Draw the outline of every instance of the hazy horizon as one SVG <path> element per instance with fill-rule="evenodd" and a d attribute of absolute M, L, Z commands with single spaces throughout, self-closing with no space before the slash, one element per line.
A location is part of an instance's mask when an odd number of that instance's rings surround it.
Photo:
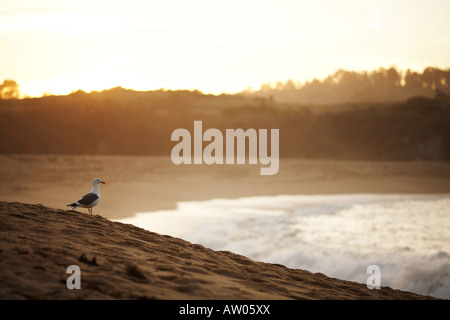
<path fill-rule="evenodd" d="M 315 77 L 302 82 L 295 79 L 288 79 L 284 82 L 281 81 L 261 83 L 258 88 L 247 87 L 242 90 L 234 92 L 206 92 L 198 88 L 167 88 L 163 87 L 155 88 L 140 88 L 142 89 L 129 88 L 121 85 L 100 89 L 85 90 L 81 88 L 75 88 L 67 92 L 58 93 L 46 92 L 33 96 L 23 92 L 21 83 L 13 79 L 0 79 L 8 92 L 10 92 L 10 97 L 0 95 L 0 99 L 17 99 L 40 98 L 48 96 L 65 96 L 80 92 L 91 93 L 96 93 L 105 92 L 119 88 L 131 92 L 155 92 L 159 91 L 170 92 L 182 91 L 193 92 L 197 92 L 203 95 L 213 95 L 213 96 L 246 94 L 250 95 L 259 93 L 274 98 L 273 93 L 281 93 L 294 90 L 299 92 L 311 85 L 315 86 L 318 84 L 326 87 L 332 84 L 338 90 L 348 90 L 349 83 L 353 81 L 352 85 L 359 86 L 358 81 L 362 82 L 366 81 L 365 85 L 370 86 L 380 86 L 381 83 L 376 83 L 375 78 L 382 77 L 376 81 L 385 81 L 385 84 L 393 88 L 390 89 L 411 87 L 416 93 L 410 92 L 409 96 L 428 96 L 437 89 L 442 90 L 444 94 L 447 94 L 448 82 L 448 75 L 450 68 L 445 68 L 441 69 L 430 65 L 421 70 L 398 70 L 395 66 L 385 67 L 381 66 L 377 69 L 360 71 L 339 69 L 323 78 L 319 79 Z M 400 100 L 408 100 L 408 95 Z M 420 91 L 423 89 L 428 90 L 429 92 Z M 297 101 L 292 102 L 301 102 L 301 99 Z M 352 79 L 348 79 L 349 75 Z M 339 88 L 343 84 L 343 88 Z"/>
<path fill-rule="evenodd" d="M 449 67 L 450 38 L 447 33 L 450 26 L 446 13 L 450 11 L 450 2 L 441 0 L 427 1 L 360 1 L 350 0 L 342 2 L 325 1 L 229 1 L 225 2 L 191 1 L 59 1 L 48 0 L 37 1 L 22 0 L 18 1 L 4 1 L 0 7 L 0 42 L 8 44 L 1 54 L 1 79 L 15 79 L 20 85 L 22 96 L 38 97 L 46 93 L 58 95 L 80 90 L 88 92 L 120 87 L 140 91 L 164 88 L 170 90 L 199 90 L 206 94 L 237 93 L 249 88 L 258 89 L 264 83 L 285 82 L 290 79 L 303 83 L 316 78 L 320 80 L 341 69 L 359 72 L 394 66 L 403 71 L 408 69 L 419 72 L 429 66 L 444 69 Z"/>

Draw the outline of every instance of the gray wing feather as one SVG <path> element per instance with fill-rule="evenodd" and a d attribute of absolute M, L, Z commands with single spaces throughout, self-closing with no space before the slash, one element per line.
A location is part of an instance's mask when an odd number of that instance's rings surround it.
<path fill-rule="evenodd" d="M 87 205 L 92 203 L 93 202 L 98 199 L 98 196 L 96 194 L 92 193 L 89 193 L 85 195 L 79 200 L 78 201 L 79 204 Z"/>

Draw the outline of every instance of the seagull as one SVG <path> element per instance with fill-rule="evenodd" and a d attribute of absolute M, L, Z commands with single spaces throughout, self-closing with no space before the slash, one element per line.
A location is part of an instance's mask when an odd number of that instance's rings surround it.
<path fill-rule="evenodd" d="M 66 205 L 72 207 L 72 209 L 76 209 L 79 207 L 88 208 L 88 211 L 91 216 L 92 214 L 92 208 L 98 204 L 100 200 L 101 197 L 99 189 L 99 185 L 100 183 L 105 184 L 105 182 L 98 178 L 94 178 L 93 181 L 93 186 L 90 192 L 82 197 L 81 199 L 76 202 Z"/>

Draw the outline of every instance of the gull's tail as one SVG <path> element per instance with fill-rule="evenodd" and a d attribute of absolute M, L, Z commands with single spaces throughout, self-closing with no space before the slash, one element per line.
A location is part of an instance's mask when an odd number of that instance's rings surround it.
<path fill-rule="evenodd" d="M 73 208 L 71 209 L 76 209 L 80 206 L 79 203 L 76 202 L 74 203 L 66 205 Z"/>

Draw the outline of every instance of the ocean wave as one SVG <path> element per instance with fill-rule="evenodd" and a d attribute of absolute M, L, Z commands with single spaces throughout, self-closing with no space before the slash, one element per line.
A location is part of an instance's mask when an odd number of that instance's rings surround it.
<path fill-rule="evenodd" d="M 244 255 L 255 260 L 282 264 L 288 267 L 320 272 L 332 277 L 366 283 L 368 277 L 367 266 L 378 265 L 381 271 L 381 285 L 442 298 L 450 298 L 450 234 L 450 197 L 446 195 L 382 195 L 358 194 L 354 195 L 284 195 L 264 197 L 250 197 L 238 199 L 218 199 L 195 202 L 181 202 L 176 210 L 141 213 L 120 221 L 134 224 L 152 231 L 174 236 L 218 250 L 227 250 Z"/>

